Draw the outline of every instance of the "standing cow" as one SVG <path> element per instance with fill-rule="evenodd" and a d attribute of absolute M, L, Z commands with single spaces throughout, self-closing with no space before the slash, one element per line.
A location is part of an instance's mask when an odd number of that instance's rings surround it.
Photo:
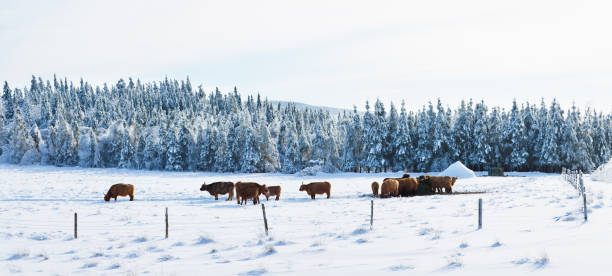
<path fill-rule="evenodd" d="M 309 196 L 314 200 L 317 193 L 318 194 L 326 194 L 328 199 L 329 197 L 330 199 L 331 191 L 331 184 L 328 182 L 311 182 L 313 183 L 306 184 L 302 184 L 300 187 L 299 191 L 306 191 Z"/>
<path fill-rule="evenodd" d="M 451 194 L 452 192 L 452 187 L 456 181 L 458 177 L 440 176 L 431 176 L 429 177 L 432 189 L 436 192 L 441 193 L 442 193 L 443 188 L 446 193 Z"/>
<path fill-rule="evenodd" d="M 264 194 L 265 195 L 267 202 L 271 196 L 276 196 L 275 200 L 279 200 L 280 199 L 281 191 L 281 187 L 279 186 L 271 186 L 267 187 L 268 192 Z"/>
<path fill-rule="evenodd" d="M 383 181 L 383 183 L 381 189 L 380 197 L 382 198 L 393 197 L 398 196 L 399 192 L 398 190 L 399 186 L 399 182 L 395 179 L 387 179 Z"/>
<path fill-rule="evenodd" d="M 237 182 L 235 186 L 236 192 L 237 203 L 241 205 L 246 203 L 248 199 L 253 199 L 253 204 L 259 203 L 259 195 L 268 193 L 267 185 L 263 184 L 263 185 L 253 182 Z"/>
<path fill-rule="evenodd" d="M 379 183 L 375 181 L 376 182 L 373 182 L 371 186 L 372 186 L 372 188 L 373 196 L 376 197 L 378 196 L 379 188 Z"/>
<path fill-rule="evenodd" d="M 224 194 L 228 194 L 228 199 L 225 201 L 229 201 L 233 199 L 234 193 L 234 184 L 231 182 L 214 182 L 208 185 L 204 183 L 201 187 L 199 191 L 208 191 L 211 196 L 212 194 L 215 198 L 215 200 L 218 200 L 219 194 L 223 195 Z"/>

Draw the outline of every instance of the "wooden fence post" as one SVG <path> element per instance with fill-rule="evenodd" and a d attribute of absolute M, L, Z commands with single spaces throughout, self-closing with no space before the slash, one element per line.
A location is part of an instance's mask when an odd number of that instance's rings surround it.
<path fill-rule="evenodd" d="M 77 214 L 75 211 L 74 216 L 74 238 L 76 239 L 78 238 L 77 231 Z"/>
<path fill-rule="evenodd" d="M 370 229 L 373 230 L 373 200 L 371 200 L 371 214 L 370 225 Z"/>
<path fill-rule="evenodd" d="M 583 193 L 583 205 L 584 215 L 584 219 L 586 222 L 588 218 L 587 217 L 587 208 L 586 193 Z"/>
<path fill-rule="evenodd" d="M 265 209 L 265 204 L 262 204 L 262 209 L 264 222 L 266 237 L 268 234 L 268 227 L 266 214 Z"/>
<path fill-rule="evenodd" d="M 169 229 L 168 212 L 168 207 L 166 207 L 165 212 L 165 227 L 166 225 L 165 232 L 165 238 L 167 239 L 169 235 Z"/>
<path fill-rule="evenodd" d="M 478 211 L 478 229 L 481 229 L 482 227 L 482 198 L 479 198 L 478 205 L 479 210 Z"/>

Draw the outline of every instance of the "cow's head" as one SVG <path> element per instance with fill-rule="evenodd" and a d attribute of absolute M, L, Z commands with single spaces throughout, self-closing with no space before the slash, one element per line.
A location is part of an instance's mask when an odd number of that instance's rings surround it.
<path fill-rule="evenodd" d="M 204 184 L 203 183 L 200 189 L 200 191 L 206 191 L 207 190 L 207 186 L 209 185 L 205 184 L 205 181 Z"/>
<path fill-rule="evenodd" d="M 302 184 L 299 189 L 299 191 L 303 191 L 307 190 L 307 185 L 303 184 Z"/>
<path fill-rule="evenodd" d="M 452 177 L 451 180 L 451 184 L 450 182 L 452 188 L 452 186 L 453 186 L 458 178 L 456 177 Z"/>
<path fill-rule="evenodd" d="M 104 200 L 106 201 L 110 201 L 110 196 L 111 198 L 110 193 L 106 193 L 105 195 L 104 193 Z"/>
<path fill-rule="evenodd" d="M 260 193 L 265 194 L 269 194 L 269 190 L 265 184 L 264 184 L 260 186 Z"/>
<path fill-rule="evenodd" d="M 404 178 L 410 178 L 410 174 L 405 174 L 401 177 Z"/>

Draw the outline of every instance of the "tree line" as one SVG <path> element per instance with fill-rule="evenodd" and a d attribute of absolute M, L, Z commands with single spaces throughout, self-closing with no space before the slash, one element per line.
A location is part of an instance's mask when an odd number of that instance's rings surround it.
<path fill-rule="evenodd" d="M 104 168 L 111 167 L 154 170 L 235 172 L 271 172 L 294 173 L 306 170 L 320 170 L 325 172 L 440 171 L 457 160 L 474 170 L 484 170 L 490 167 L 500 167 L 514 171 L 560 171 L 561 167 L 590 171 L 610 160 L 612 144 L 612 115 L 586 109 L 583 113 L 576 105 L 564 111 L 555 99 L 549 105 L 542 100 L 539 105 L 514 102 L 509 110 L 497 107 L 489 107 L 483 102 L 463 101 L 456 110 L 444 106 L 441 100 L 427 104 L 417 111 L 407 111 L 403 101 L 398 109 L 392 102 L 388 108 L 378 99 L 373 107 L 366 101 L 364 113 L 354 110 L 333 114 L 320 108 L 299 108 L 292 104 L 274 104 L 258 95 L 242 97 L 236 89 L 224 94 L 218 89 L 206 92 L 201 86 L 194 88 L 189 80 L 164 80 L 146 83 L 128 78 L 111 85 L 93 86 L 82 79 L 76 84 L 65 79 L 46 80 L 33 76 L 29 86 L 12 89 L 5 81 L 0 104 L 0 161 L 22 165 L 34 164 Z"/>

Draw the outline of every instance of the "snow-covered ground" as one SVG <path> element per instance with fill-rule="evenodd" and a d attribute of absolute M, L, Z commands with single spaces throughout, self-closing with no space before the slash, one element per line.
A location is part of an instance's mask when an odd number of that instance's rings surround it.
<path fill-rule="evenodd" d="M 402 174 L 355 174 L 347 173 L 309 177 L 274 174 L 171 173 L 112 169 L 90 169 L 0 165 L 0 274 L 44 275 L 65 274 L 122 275 L 220 275 L 301 274 L 340 275 L 407 274 L 513 275 L 529 272 L 545 275 L 609 275 L 609 247 L 612 243 L 612 189 L 609 184 L 585 179 L 590 210 L 588 222 L 583 223 L 580 200 L 576 191 L 558 175 L 534 173 L 514 174 L 510 177 L 481 177 L 457 180 L 453 191 L 484 191 L 484 194 L 438 195 L 407 198 L 374 199 L 374 230 L 369 227 L 371 181 Z M 200 184 L 217 180 L 250 181 L 283 186 L 281 201 L 261 201 L 265 204 L 270 230 L 268 238 L 264 232 L 261 205 L 240 206 L 222 196 L 218 202 L 206 192 L 199 191 Z M 319 196 L 314 202 L 298 190 L 300 183 L 326 179 L 332 183 L 332 199 Z M 103 202 L 103 194 L 110 185 L 118 182 L 133 183 L 136 187 L 134 203 L 121 196 L 117 202 Z M 483 229 L 477 230 L 477 198 L 484 200 Z M 164 239 L 164 213 L 167 206 L 169 210 L 170 231 L 168 239 Z M 73 238 L 73 212 L 78 212 L 78 239 Z"/>

